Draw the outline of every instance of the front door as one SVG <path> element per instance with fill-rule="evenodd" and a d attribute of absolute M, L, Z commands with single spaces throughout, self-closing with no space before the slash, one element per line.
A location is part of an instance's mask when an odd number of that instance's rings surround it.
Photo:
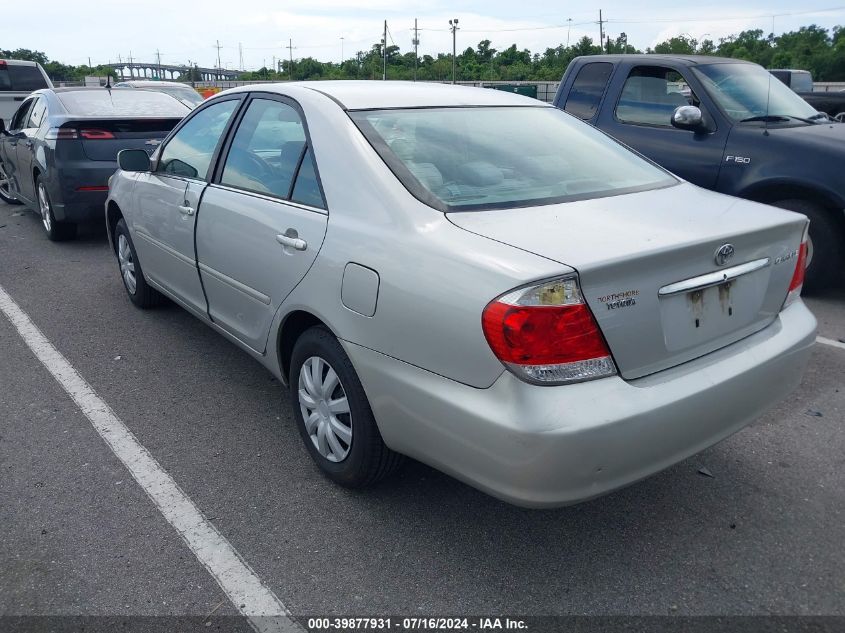
<path fill-rule="evenodd" d="M 214 322 L 255 351 L 264 352 L 271 323 L 280 305 L 310 268 L 321 246 L 327 226 L 326 206 L 317 175 L 316 163 L 308 139 L 304 118 L 296 105 L 282 98 L 260 96 L 251 99 L 228 148 L 218 175 L 203 196 L 197 228 L 197 258 L 208 301 L 209 315 Z"/>
<path fill-rule="evenodd" d="M 26 138 L 22 132 L 27 123 L 31 109 L 35 99 L 31 98 L 23 102 L 10 120 L 8 131 L 0 139 L 1 146 L 0 151 L 0 160 L 3 168 L 0 177 L 4 182 L 0 184 L 7 193 L 26 202 L 34 202 L 34 197 L 21 196 L 21 176 L 23 172 L 18 167 L 18 145 Z"/>
<path fill-rule="evenodd" d="M 135 188 L 134 213 L 132 219 L 133 238 L 140 262 L 145 274 L 153 283 L 167 291 L 189 308 L 200 314 L 206 314 L 206 303 L 196 264 L 194 244 L 194 234 L 200 199 L 206 187 L 212 160 L 228 123 L 240 100 L 236 98 L 213 103 L 198 111 L 175 132 L 162 149 L 154 172 L 140 174 Z"/>
<path fill-rule="evenodd" d="M 26 198 L 32 200 L 36 199 L 35 187 L 33 173 L 33 165 L 35 149 L 35 137 L 45 116 L 46 110 L 46 100 L 40 96 L 33 105 L 21 131 L 22 136 L 17 143 L 17 167 L 19 175 L 19 184 L 21 195 Z"/>
<path fill-rule="evenodd" d="M 615 78 L 612 93 L 621 93 L 617 103 L 607 102 L 597 124 L 600 128 L 682 178 L 700 186 L 711 189 L 715 187 L 728 134 L 728 126 L 718 126 L 711 112 L 694 91 L 688 78 L 678 70 L 664 66 L 634 66 L 627 75 Z M 676 107 L 694 104 L 701 109 L 709 129 L 700 133 L 672 127 L 671 118 Z"/>

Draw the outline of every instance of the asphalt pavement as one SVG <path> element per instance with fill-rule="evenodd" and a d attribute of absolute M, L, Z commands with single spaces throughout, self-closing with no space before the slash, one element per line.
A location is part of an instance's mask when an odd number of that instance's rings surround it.
<path fill-rule="evenodd" d="M 525 510 L 502 503 L 421 464 L 410 462 L 396 478 L 364 493 L 342 490 L 321 476 L 303 447 L 282 387 L 258 363 L 173 304 L 144 313 L 127 300 L 104 231 L 95 227 L 68 243 L 49 243 L 34 212 L 0 203 L 0 285 L 78 372 L 294 616 L 481 614 L 553 615 L 845 615 L 845 348 L 817 344 L 801 387 L 750 427 L 712 448 L 642 482 L 590 502 L 558 510 Z M 0 615 L 221 615 L 238 613 L 220 586 L 6 319 L 0 316 Z M 820 334 L 832 341 L 845 340 L 845 292 L 806 300 L 819 319 Z"/>

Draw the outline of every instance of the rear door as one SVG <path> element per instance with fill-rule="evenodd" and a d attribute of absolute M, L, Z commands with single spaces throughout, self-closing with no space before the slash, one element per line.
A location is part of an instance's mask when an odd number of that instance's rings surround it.
<path fill-rule="evenodd" d="M 327 208 L 318 177 L 316 162 L 308 138 L 304 117 L 297 104 L 281 97 L 261 95 L 251 98 L 225 152 L 213 184 L 209 186 L 202 200 L 196 236 L 197 259 L 208 302 L 209 315 L 214 322 L 255 351 L 264 352 L 271 322 L 280 305 L 310 268 L 321 246 L 327 226 Z"/>
<path fill-rule="evenodd" d="M 194 113 L 164 145 L 158 158 L 155 171 L 139 175 L 135 189 L 134 212 L 131 219 L 135 246 L 145 274 L 156 284 L 171 293 L 191 309 L 201 314 L 206 314 L 206 303 L 196 264 L 194 244 L 194 232 L 199 204 L 207 183 L 210 170 L 228 124 L 240 101 L 239 96 L 214 102 Z"/>
<path fill-rule="evenodd" d="M 21 172 L 18 167 L 18 145 L 24 137 L 22 131 L 27 123 L 30 111 L 35 100 L 33 97 L 24 101 L 13 115 L 8 126 L 8 133 L 0 137 L 1 146 L 0 151 L 0 159 L 3 163 L 3 170 L 8 181 L 9 191 L 21 196 Z"/>
<path fill-rule="evenodd" d="M 619 95 L 618 99 L 607 99 L 597 122 L 598 127 L 684 179 L 703 187 L 711 189 L 715 187 L 729 130 L 728 125 L 718 125 L 713 113 L 715 109 L 702 99 L 687 71 L 665 65 L 637 65 L 625 73 L 619 73 L 611 87 L 610 94 Z M 676 128 L 671 125 L 671 117 L 676 107 L 694 105 L 701 109 L 709 129 L 705 132 L 694 132 Z"/>
<path fill-rule="evenodd" d="M 42 97 L 38 97 L 34 102 L 21 131 L 22 136 L 17 143 L 17 167 L 19 174 L 19 183 L 21 195 L 29 199 L 35 200 L 35 188 L 33 174 L 34 153 L 36 149 L 35 137 L 46 115 L 46 100 Z"/>

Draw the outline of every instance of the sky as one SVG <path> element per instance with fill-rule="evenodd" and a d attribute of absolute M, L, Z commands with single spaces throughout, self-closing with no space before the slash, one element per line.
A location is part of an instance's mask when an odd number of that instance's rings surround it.
<path fill-rule="evenodd" d="M 4 29 L 0 36 L 0 49 L 25 48 L 44 51 L 50 59 L 73 65 L 115 62 L 133 57 L 137 61 L 155 61 L 157 50 L 163 64 L 195 62 L 200 66 L 215 67 L 219 40 L 221 67 L 240 68 L 239 43 L 243 48 L 243 67 L 248 70 L 272 65 L 274 57 L 313 57 L 323 61 L 340 61 L 380 41 L 384 20 L 388 20 L 389 42 L 398 45 L 403 53 L 412 50 L 414 18 L 419 20 L 420 55 L 452 51 L 448 20 L 458 18 L 457 48 L 459 52 L 487 38 L 497 50 L 512 45 L 538 52 L 588 35 L 598 42 L 599 8 L 606 23 L 605 30 L 613 37 L 625 31 L 629 42 L 642 50 L 677 34 L 715 40 L 746 29 L 759 28 L 776 34 L 814 23 L 827 28 L 845 24 L 845 0 L 811 0 L 805 4 L 782 0 L 731 2 L 724 0 L 705 0 L 687 5 L 666 0 L 614 0 L 570 5 L 547 0 L 433 0 L 423 3 L 406 0 L 236 0 L 196 0 L 192 3 L 178 0 L 110 0 L 44 0 L 39 11 L 49 19 L 25 22 L 26 28 Z"/>

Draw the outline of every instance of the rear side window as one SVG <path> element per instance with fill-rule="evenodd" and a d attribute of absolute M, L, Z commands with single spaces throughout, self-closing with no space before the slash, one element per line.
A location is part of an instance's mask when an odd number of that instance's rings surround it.
<path fill-rule="evenodd" d="M 33 99 L 28 99 L 22 103 L 11 119 L 9 129 L 12 130 L 20 130 L 24 128 L 34 101 Z"/>
<path fill-rule="evenodd" d="M 240 102 L 236 99 L 229 99 L 209 106 L 201 110 L 181 127 L 163 149 L 158 164 L 157 171 L 182 177 L 205 180 L 213 155 L 232 113 Z"/>
<path fill-rule="evenodd" d="M 578 73 L 573 83 L 564 108 L 565 111 L 584 120 L 590 120 L 596 113 L 603 93 L 614 66 L 608 62 L 592 62 L 584 65 Z"/>
<path fill-rule="evenodd" d="M 796 72 L 792 74 L 790 87 L 797 92 L 813 92 L 814 88 L 811 73 Z"/>
<path fill-rule="evenodd" d="M 29 92 L 40 89 L 49 87 L 40 69 L 36 66 L 12 64 L 10 63 L 4 67 L 0 67 L 0 91 L 6 91 Z"/>
<path fill-rule="evenodd" d="M 293 201 L 319 208 L 325 209 L 326 207 L 317 176 L 312 153 L 309 147 L 303 159 L 296 181 L 291 198 Z"/>
<path fill-rule="evenodd" d="M 44 98 L 39 98 L 35 103 L 30 113 L 28 121 L 26 125 L 27 128 L 39 128 L 44 118 L 46 111 L 46 103 Z"/>

